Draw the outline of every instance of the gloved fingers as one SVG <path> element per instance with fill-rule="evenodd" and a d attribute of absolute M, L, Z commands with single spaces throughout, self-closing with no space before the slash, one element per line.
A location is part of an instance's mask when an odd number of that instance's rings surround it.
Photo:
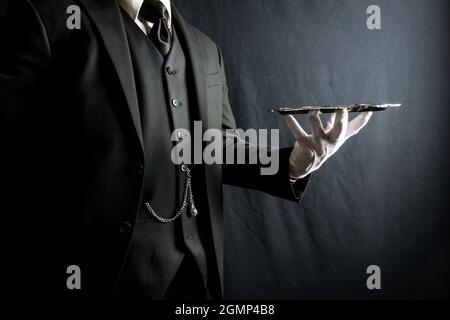
<path fill-rule="evenodd" d="M 373 114 L 373 112 L 366 112 L 361 114 L 360 114 L 352 120 L 349 122 L 346 137 L 347 139 L 358 133 L 364 126 L 366 126 Z"/>
<path fill-rule="evenodd" d="M 347 132 L 348 122 L 348 109 L 338 110 L 337 112 L 334 125 L 332 129 L 329 131 L 328 135 L 331 141 L 336 141 L 341 139 L 345 137 Z"/>
<path fill-rule="evenodd" d="M 312 133 L 315 138 L 322 138 L 325 136 L 325 132 L 319 115 L 319 111 L 315 110 L 314 111 L 310 111 L 308 114 L 309 122 Z"/>
<path fill-rule="evenodd" d="M 287 126 L 294 136 L 298 142 L 309 145 L 310 144 L 309 140 L 308 135 L 301 126 L 295 118 L 291 115 L 285 115 L 284 118 Z"/>
<path fill-rule="evenodd" d="M 327 133 L 333 128 L 335 121 L 336 117 L 336 113 L 334 112 L 329 115 L 327 123 L 325 128 L 325 132 Z"/>
<path fill-rule="evenodd" d="M 313 169 L 316 162 L 316 155 L 314 149 L 313 149 L 307 145 L 301 145 L 297 142 L 296 142 L 292 153 L 289 160 L 290 162 L 290 167 L 289 174 L 291 178 L 298 178 L 306 176 Z"/>

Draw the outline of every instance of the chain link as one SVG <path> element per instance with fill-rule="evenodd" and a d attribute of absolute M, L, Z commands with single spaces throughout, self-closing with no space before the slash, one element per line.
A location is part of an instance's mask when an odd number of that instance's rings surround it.
<path fill-rule="evenodd" d="M 148 202 L 145 203 L 147 209 L 152 216 L 158 221 L 162 223 L 170 223 L 174 221 L 179 217 L 180 217 L 188 205 L 190 205 L 190 210 L 191 216 L 197 216 L 198 212 L 195 206 L 194 202 L 194 198 L 192 188 L 192 179 L 190 169 L 185 165 L 186 173 L 186 180 L 184 193 L 183 200 L 181 207 L 176 214 L 176 215 L 171 218 L 163 218 L 156 214 L 156 213 Z"/>

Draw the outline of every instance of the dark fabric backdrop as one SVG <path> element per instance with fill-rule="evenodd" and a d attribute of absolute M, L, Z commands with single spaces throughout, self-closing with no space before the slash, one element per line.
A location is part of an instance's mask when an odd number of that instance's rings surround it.
<path fill-rule="evenodd" d="M 225 298 L 426 298 L 449 297 L 449 158 L 450 152 L 449 107 L 449 4 L 447 0 L 359 0 L 235 0 L 176 0 L 177 7 L 190 22 L 209 35 L 220 45 L 224 54 L 232 104 L 239 128 L 281 128 L 282 145 L 292 144 L 293 140 L 281 117 L 264 111 L 269 107 L 287 104 L 311 104 L 398 101 L 403 103 L 403 108 L 375 115 L 367 128 L 349 142 L 313 176 L 304 198 L 299 205 L 256 192 L 225 186 Z M 380 265 L 382 273 L 382 290 L 369 291 L 366 287 L 366 267 L 373 264 Z M 366 28 L 366 9 L 372 3 L 381 7 L 382 30 L 371 31 Z M 0 1 L 0 12 L 4 11 L 6 0 Z"/>
<path fill-rule="evenodd" d="M 426 298 L 448 296 L 449 282 L 449 156 L 450 152 L 449 37 L 449 2 L 445 0 L 422 1 L 290 0 L 177 0 L 177 5 L 188 20 L 218 42 L 224 54 L 232 104 L 239 128 L 282 128 L 282 145 L 292 144 L 293 140 L 280 117 L 264 111 L 273 105 L 294 104 L 399 101 L 404 104 L 403 108 L 375 115 L 368 126 L 312 177 L 308 190 L 301 204 L 290 203 L 261 193 L 230 187 L 225 187 L 225 293 L 228 298 Z M 366 267 L 372 264 L 380 265 L 382 273 L 382 290 L 370 292 L 366 287 Z M 380 5 L 382 30 L 371 31 L 366 28 L 366 8 L 372 4 Z"/>

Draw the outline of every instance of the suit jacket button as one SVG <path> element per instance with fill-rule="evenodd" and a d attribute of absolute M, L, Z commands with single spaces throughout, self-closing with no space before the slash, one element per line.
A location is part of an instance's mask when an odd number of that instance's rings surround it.
<path fill-rule="evenodd" d="M 131 174 L 136 175 L 142 175 L 144 172 L 144 166 L 140 163 L 138 163 L 131 166 L 130 170 Z"/>
<path fill-rule="evenodd" d="M 176 108 L 182 105 L 182 103 L 177 99 L 173 99 L 172 98 L 171 103 L 174 108 Z"/>
<path fill-rule="evenodd" d="M 128 222 L 122 222 L 119 229 L 120 233 L 124 234 L 128 234 L 132 231 L 132 227 L 130 223 Z"/>

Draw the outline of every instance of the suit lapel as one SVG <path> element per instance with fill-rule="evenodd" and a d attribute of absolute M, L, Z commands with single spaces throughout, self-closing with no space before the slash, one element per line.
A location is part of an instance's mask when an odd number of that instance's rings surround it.
<path fill-rule="evenodd" d="M 99 32 L 116 70 L 126 98 L 133 123 L 140 141 L 141 147 L 143 151 L 143 141 L 136 87 L 131 56 L 129 49 L 125 28 L 122 21 L 118 3 L 114 0 L 78 0 L 83 6 L 90 17 L 97 27 Z M 198 106 L 198 110 L 200 118 L 203 122 L 203 128 L 208 129 L 210 124 L 209 122 L 207 108 L 207 92 L 205 58 L 203 48 L 196 32 L 184 19 L 178 12 L 172 2 L 172 9 L 175 22 L 181 36 L 184 40 L 188 51 L 188 57 L 191 63 Z M 222 216 L 212 215 L 211 220 L 213 227 L 214 244 L 217 253 L 216 255 L 221 283 L 223 289 L 223 236 L 221 232 Z M 214 175 L 213 168 L 209 167 L 206 173 L 208 190 L 214 189 Z M 208 192 L 208 198 L 209 202 L 213 202 L 212 196 Z"/>
<path fill-rule="evenodd" d="M 143 151 L 143 140 L 138 101 L 135 81 L 131 57 L 129 50 L 125 28 L 122 21 L 119 6 L 116 0 L 78 0 L 84 7 L 86 11 L 96 26 L 105 45 L 107 51 L 110 56 L 121 83 L 136 132 L 139 139 Z"/>
<path fill-rule="evenodd" d="M 140 118 L 136 87 L 131 57 L 129 50 L 127 37 L 124 25 L 120 16 L 120 9 L 117 1 L 111 0 L 78 0 L 83 6 L 90 17 L 95 24 L 105 45 L 107 51 L 110 56 L 117 73 L 127 101 L 132 120 L 142 148 L 143 144 L 142 130 Z M 176 7 L 172 3 L 172 8 L 174 19 L 186 44 L 190 62 L 191 62 L 200 118 L 203 122 L 203 128 L 209 128 L 206 94 L 206 77 L 204 60 L 204 53 L 197 35 L 192 28 L 177 11 Z"/>
<path fill-rule="evenodd" d="M 205 61 L 204 52 L 201 46 L 200 41 L 194 30 L 184 19 L 179 13 L 172 2 L 172 13 L 174 17 L 174 22 L 179 29 L 179 34 L 184 38 L 192 68 L 198 106 L 199 116 L 203 123 L 203 128 L 208 130 L 209 126 L 208 115 L 207 111 L 206 82 Z"/>

